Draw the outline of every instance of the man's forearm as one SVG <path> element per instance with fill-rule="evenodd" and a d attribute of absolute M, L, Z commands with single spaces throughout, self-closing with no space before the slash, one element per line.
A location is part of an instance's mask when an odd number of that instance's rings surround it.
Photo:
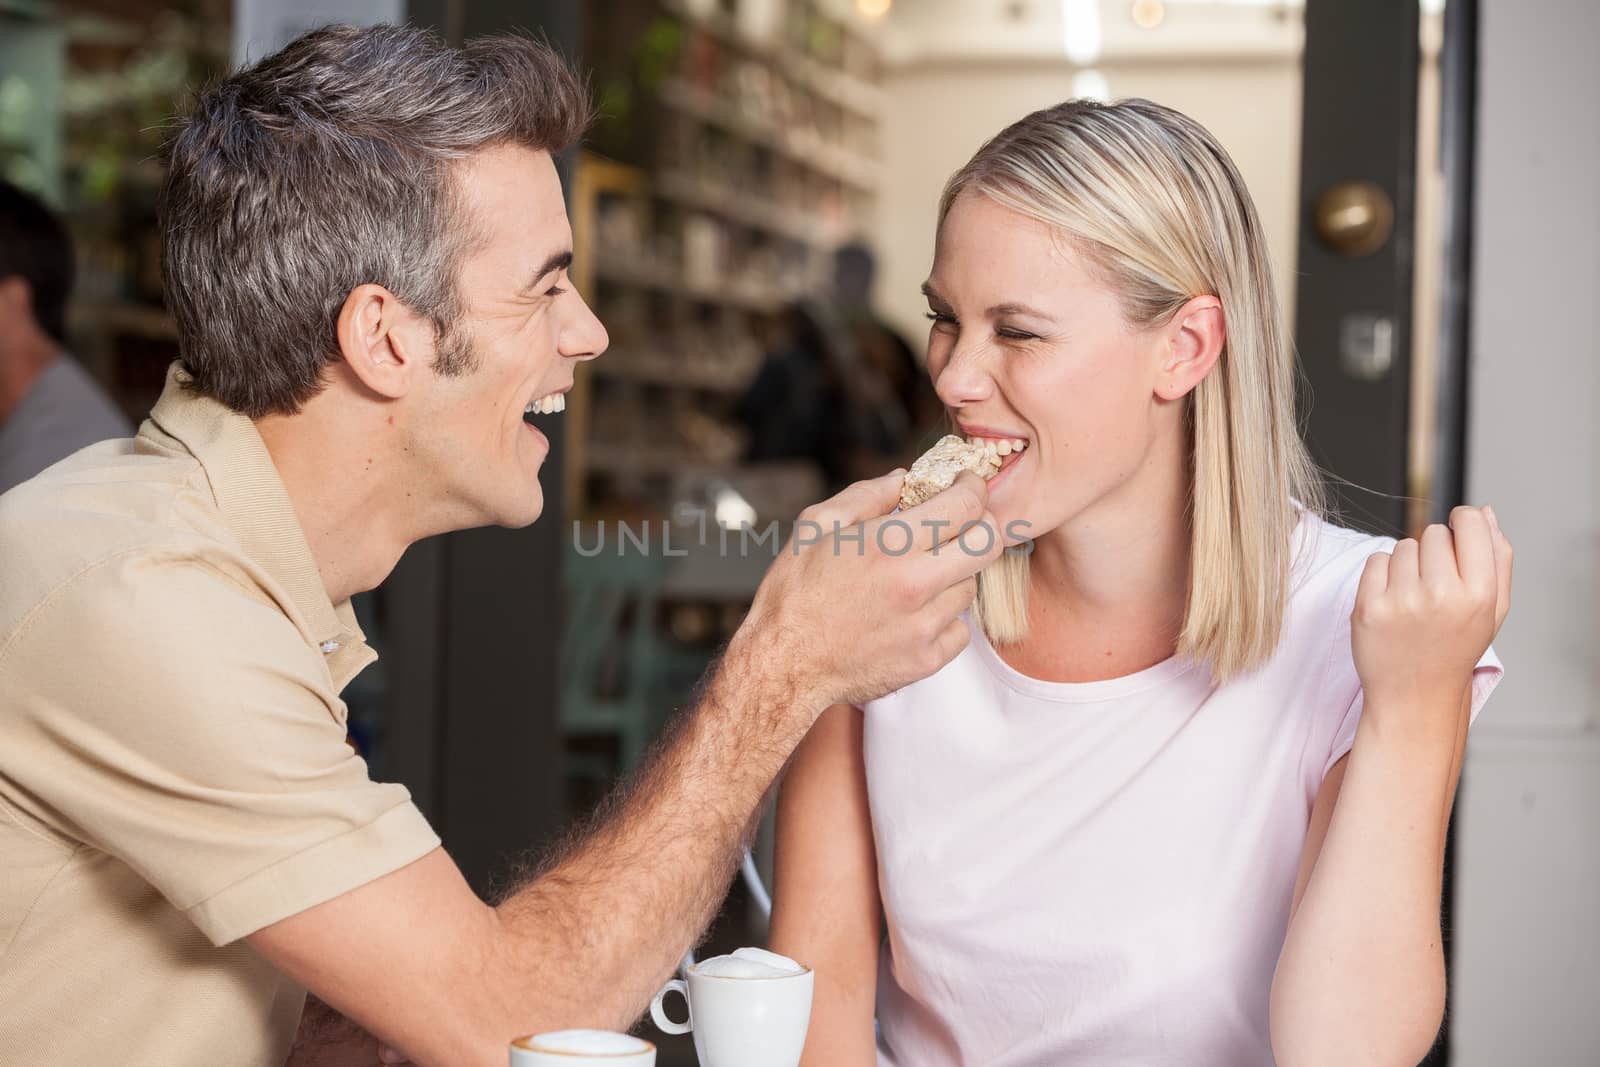
<path fill-rule="evenodd" d="M 890 555 L 873 534 L 898 501 L 904 472 L 894 471 L 805 510 L 797 521 L 825 535 L 795 537 L 767 571 L 746 618 L 698 704 L 677 721 L 628 786 L 515 892 L 495 907 L 481 901 L 443 850 L 254 932 L 249 942 L 277 967 L 394 1046 L 430 1067 L 504 1064 L 506 1042 L 519 1033 L 572 1026 L 620 1026 L 629 1023 L 714 913 L 765 793 L 819 713 L 831 703 L 867 701 L 934 673 L 953 660 L 967 644 L 970 631 L 960 616 L 972 603 L 978 570 L 1000 557 L 1004 541 L 995 536 L 981 555 L 948 547 L 976 521 L 997 530 L 981 479 L 965 471 L 951 488 L 905 514 L 945 534 L 928 547 Z"/>
<path fill-rule="evenodd" d="M 500 953 L 493 970 L 514 982 L 524 1011 L 564 1026 L 627 1027 L 712 918 L 725 894 L 766 792 L 821 707 L 801 708 L 801 687 L 774 675 L 747 640 L 735 639 L 696 704 L 654 749 L 630 784 L 608 798 L 594 818 L 527 883 L 496 907 Z"/>

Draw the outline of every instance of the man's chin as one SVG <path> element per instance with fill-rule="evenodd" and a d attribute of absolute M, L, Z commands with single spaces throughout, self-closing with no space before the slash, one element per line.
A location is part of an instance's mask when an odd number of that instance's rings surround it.
<path fill-rule="evenodd" d="M 541 488 L 536 483 L 532 495 L 516 501 L 508 501 L 505 506 L 499 509 L 493 525 L 510 529 L 521 529 L 532 525 L 542 516 L 545 503 Z"/>
<path fill-rule="evenodd" d="M 518 514 L 509 517 L 508 521 L 500 523 L 504 528 L 519 529 L 531 526 L 542 516 L 542 500 L 529 509 L 524 509 Z"/>

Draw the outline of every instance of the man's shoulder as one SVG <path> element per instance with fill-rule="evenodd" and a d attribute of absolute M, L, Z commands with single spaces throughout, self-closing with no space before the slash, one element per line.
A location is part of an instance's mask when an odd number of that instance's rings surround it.
<path fill-rule="evenodd" d="M 191 563 L 214 569 L 220 579 L 239 576 L 249 569 L 246 557 L 219 512 L 202 467 L 192 456 L 151 446 L 141 438 L 105 442 L 82 451 L 0 497 L 0 625 L 0 642 L 39 605 L 55 597 L 92 595 L 99 584 L 158 580 L 161 565 Z"/>

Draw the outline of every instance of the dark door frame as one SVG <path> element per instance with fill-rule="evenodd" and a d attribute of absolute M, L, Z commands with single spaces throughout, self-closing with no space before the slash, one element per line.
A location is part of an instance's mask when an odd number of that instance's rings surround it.
<path fill-rule="evenodd" d="M 1476 200 L 1475 169 L 1479 29 L 1478 0 L 1449 0 L 1444 13 L 1444 34 L 1441 58 L 1441 160 L 1447 209 L 1441 282 L 1435 456 L 1429 522 L 1443 522 L 1455 506 L 1466 502 L 1468 384 L 1470 380 L 1469 311 L 1473 266 L 1473 214 Z M 1456 813 L 1453 808 L 1446 839 L 1441 902 L 1442 948 L 1445 956 L 1448 1006 L 1454 981 L 1453 926 Z M 1447 1067 L 1451 1054 L 1448 1012 L 1439 1039 L 1420 1067 Z"/>
<path fill-rule="evenodd" d="M 1332 476 L 1331 497 L 1345 524 L 1403 537 L 1406 507 L 1411 364 L 1419 11 L 1417 0 L 1308 0 L 1305 10 L 1304 92 L 1301 143 L 1301 204 L 1298 248 L 1295 333 L 1306 387 L 1305 433 L 1315 459 Z M 1335 250 L 1316 232 L 1316 201 L 1327 189 L 1347 180 L 1376 184 L 1393 207 L 1393 234 L 1375 251 L 1354 257 Z M 1359 348 L 1370 337 L 1386 338 L 1381 371 L 1363 371 Z"/>
<path fill-rule="evenodd" d="M 564 824 L 562 739 L 559 727 L 559 649 L 564 626 L 560 559 L 566 523 L 562 513 L 565 425 L 559 421 L 548 431 L 552 447 L 539 475 L 546 509 L 537 524 L 521 530 L 477 529 L 446 535 L 413 546 L 379 591 L 388 685 L 384 700 L 386 770 L 409 789 L 474 889 L 488 896 L 519 855 L 540 849 L 560 832 Z M 542 36 L 576 62 L 581 55 L 581 3 L 572 0 L 410 0 L 410 21 L 434 28 L 453 43 L 489 32 L 524 31 Z M 564 185 L 570 185 L 570 159 L 559 160 Z"/>
<path fill-rule="evenodd" d="M 1309 392 L 1305 431 L 1317 460 L 1332 477 L 1333 500 L 1344 523 L 1395 536 L 1405 536 L 1410 475 L 1409 462 L 1413 272 L 1420 5 L 1414 0 L 1307 0 L 1296 342 Z M 1473 162 L 1477 106 L 1478 0 L 1447 0 L 1441 61 L 1441 166 L 1446 188 L 1441 296 L 1439 336 L 1435 457 L 1430 487 L 1429 521 L 1442 521 L 1464 496 L 1468 371 L 1468 304 L 1472 267 Z M 1349 177 L 1371 181 L 1382 187 L 1394 203 L 1394 234 L 1380 251 L 1360 259 L 1341 256 L 1322 241 L 1314 226 L 1313 209 L 1323 187 Z M 1361 379 L 1350 374 L 1340 329 L 1351 315 L 1382 314 L 1393 320 L 1392 357 L 1386 374 Z M 1451 980 L 1454 831 L 1453 818 L 1446 848 L 1441 914 L 1447 980 Z M 1422 1067 L 1442 1067 L 1450 1061 L 1448 1022 Z"/>

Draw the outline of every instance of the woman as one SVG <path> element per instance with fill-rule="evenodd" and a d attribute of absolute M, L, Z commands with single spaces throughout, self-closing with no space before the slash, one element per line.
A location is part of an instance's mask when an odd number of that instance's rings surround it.
<path fill-rule="evenodd" d="M 1176 112 L 1137 99 L 1110 106 L 1075 101 L 1028 116 L 985 145 L 945 188 L 928 294 L 930 374 L 955 424 L 969 437 L 1025 440 L 990 484 L 990 508 L 1002 529 L 1028 522 L 1033 550 L 984 577 L 968 649 L 939 674 L 865 707 L 830 709 L 795 757 L 780 796 L 774 949 L 815 966 L 817 992 L 805 1063 L 813 1067 L 970 1065 L 1416 1063 L 1434 1040 L 1445 998 L 1438 906 L 1445 834 L 1468 723 L 1501 674 L 1489 645 L 1509 605 L 1511 550 L 1489 509 L 1462 508 L 1416 541 L 1390 542 L 1339 528 L 1317 516 L 1318 484 L 1293 422 L 1293 358 L 1274 299 L 1261 225 L 1236 168 L 1204 128 Z"/>

